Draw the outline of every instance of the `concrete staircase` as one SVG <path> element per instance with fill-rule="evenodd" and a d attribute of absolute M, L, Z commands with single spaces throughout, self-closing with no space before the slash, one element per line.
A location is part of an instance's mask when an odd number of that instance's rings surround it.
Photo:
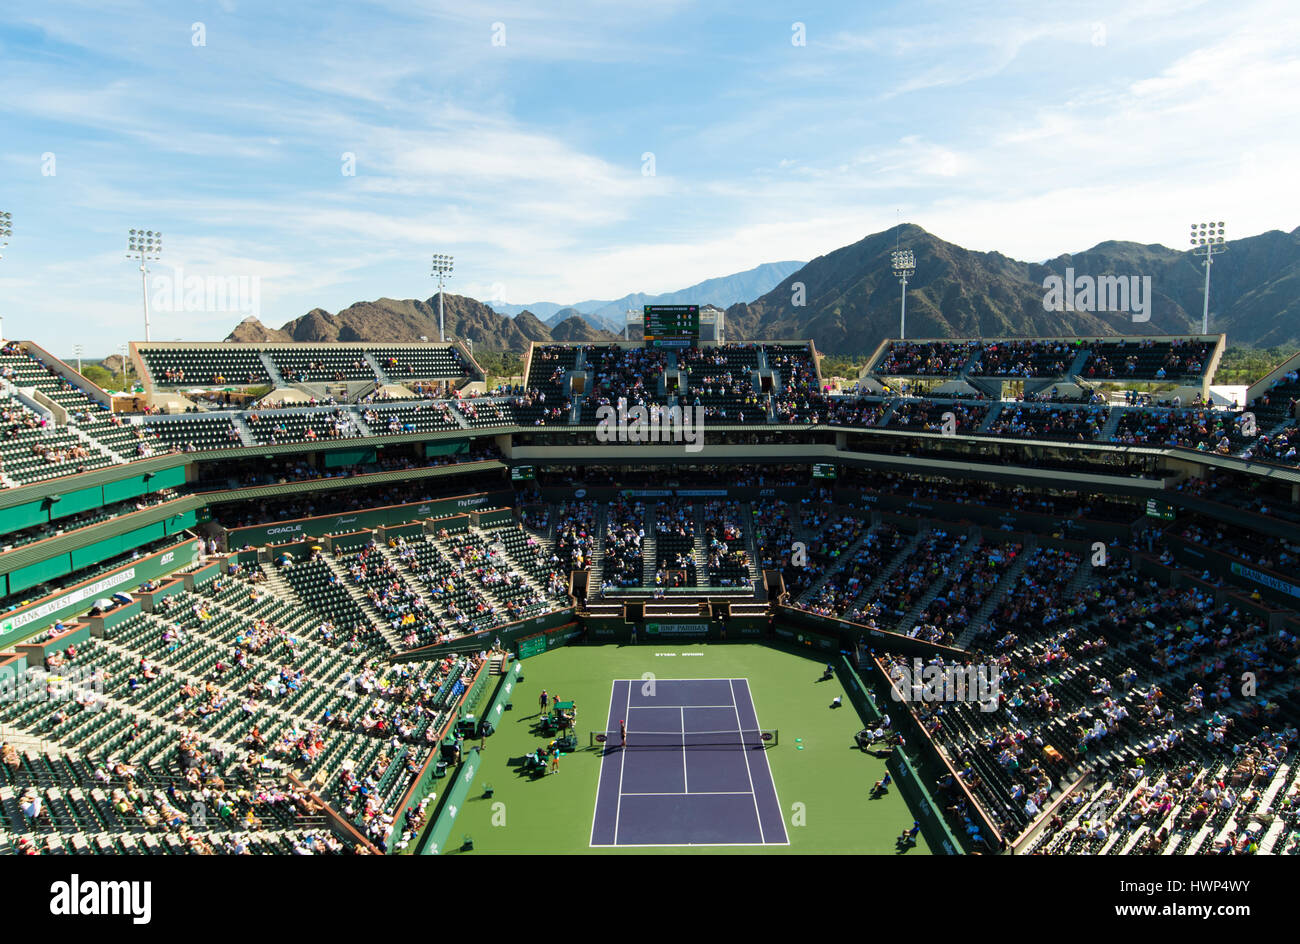
<path fill-rule="evenodd" d="M 590 565 L 590 580 L 594 582 L 593 591 L 598 589 L 603 580 L 604 537 L 608 516 L 608 506 L 603 503 L 596 503 L 594 521 L 592 532 L 594 537 Z"/>
<path fill-rule="evenodd" d="M 888 404 L 875 428 L 887 428 L 891 422 L 898 408 L 902 402 L 902 398 L 894 397 Z"/>
<path fill-rule="evenodd" d="M 989 617 L 998 605 L 1016 585 L 1034 551 L 1026 549 L 1004 574 L 987 599 L 955 642 L 957 648 L 966 649 L 974 639 L 987 630 Z"/>
<path fill-rule="evenodd" d="M 1078 377 L 1081 373 L 1091 353 L 1088 348 L 1081 348 L 1065 372 L 1066 376 L 1071 377 Z"/>
<path fill-rule="evenodd" d="M 362 410 L 354 406 L 348 408 L 348 413 L 351 419 L 363 437 L 370 437 L 375 435 L 367 423 Z M 367 354 L 368 358 L 372 355 Z"/>
<path fill-rule="evenodd" d="M 120 456 L 103 443 L 88 434 L 72 423 L 63 428 L 91 451 L 109 459 L 114 464 L 126 464 L 131 461 Z"/>
<path fill-rule="evenodd" d="M 352 579 L 344 567 L 330 555 L 323 553 L 322 558 L 328 567 L 338 578 L 338 583 L 352 598 L 385 640 L 394 651 L 401 651 L 403 647 L 400 635 L 391 627 L 383 613 L 374 605 L 360 588 Z"/>
<path fill-rule="evenodd" d="M 744 542 L 749 561 L 749 574 L 755 588 L 761 588 L 760 562 L 758 560 L 758 550 L 755 533 L 753 509 L 751 503 L 742 503 L 740 519 L 744 535 Z"/>
<path fill-rule="evenodd" d="M 929 526 L 922 526 L 912 538 L 899 549 L 894 559 L 884 566 L 876 576 L 859 594 L 850 604 L 850 609 L 861 607 L 863 603 L 872 598 L 884 584 L 898 569 L 904 560 L 908 558 L 928 535 L 930 530 Z"/>
<path fill-rule="evenodd" d="M 693 547 L 692 555 L 696 565 L 696 587 L 706 587 L 710 585 L 709 574 L 708 541 L 706 533 L 706 520 L 703 503 L 697 503 L 693 509 L 695 529 L 695 541 Z"/>
<path fill-rule="evenodd" d="M 1125 408 L 1119 407 L 1112 407 L 1110 414 L 1098 437 L 1098 441 L 1105 442 L 1109 441 L 1116 433 L 1123 414 L 1126 412 Z"/>
<path fill-rule="evenodd" d="M 263 572 L 266 578 L 266 586 L 270 592 L 293 605 L 306 609 L 305 603 L 294 589 L 281 575 L 278 569 L 273 564 L 263 565 Z"/>
<path fill-rule="evenodd" d="M 430 602 L 426 587 L 416 579 L 413 572 L 398 556 L 389 546 L 378 544 L 380 556 L 397 567 L 397 578 L 421 600 L 426 603 Z M 416 540 L 423 540 L 421 537 Z"/>
<path fill-rule="evenodd" d="M 947 573 L 932 582 L 909 609 L 898 625 L 897 630 L 902 633 L 906 633 L 916 626 L 919 619 L 931 602 L 945 589 L 949 586 L 964 564 L 980 546 L 981 538 L 968 534 L 955 549 L 951 544 L 949 551 L 941 558 L 940 563 L 947 568 Z"/>
<path fill-rule="evenodd" d="M 363 354 L 364 360 L 374 373 L 378 385 L 387 385 L 393 383 L 372 353 L 366 350 Z"/>
<path fill-rule="evenodd" d="M 642 586 L 652 589 L 655 585 L 657 553 L 656 526 L 657 522 L 657 509 L 653 504 L 647 503 L 645 507 L 644 522 L 645 537 L 642 542 L 643 570 Z"/>
<path fill-rule="evenodd" d="M 875 529 L 874 525 L 866 529 L 860 538 L 851 544 L 845 550 L 840 556 L 835 566 L 823 572 L 820 578 L 810 585 L 800 596 L 800 600 L 812 600 L 833 576 L 838 573 L 854 559 L 866 543 Z M 812 544 L 810 540 L 805 539 L 804 544 Z"/>
<path fill-rule="evenodd" d="M 999 401 L 992 406 L 976 431 L 977 434 L 987 433 L 1003 410 L 1004 404 Z"/>
<path fill-rule="evenodd" d="M 271 357 L 266 352 L 260 352 L 259 356 L 262 363 L 271 380 L 273 388 L 282 388 L 289 385 L 274 363 Z"/>
<path fill-rule="evenodd" d="M 256 438 L 251 429 L 244 418 L 241 414 L 235 414 L 231 417 L 232 424 L 238 435 L 241 443 L 245 446 L 254 446 L 258 445 Z"/>

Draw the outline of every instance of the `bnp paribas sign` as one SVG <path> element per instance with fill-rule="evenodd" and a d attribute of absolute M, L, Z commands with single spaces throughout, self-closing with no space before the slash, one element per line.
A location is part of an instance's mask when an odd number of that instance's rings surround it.
<path fill-rule="evenodd" d="M 710 623 L 705 622 L 701 623 L 647 623 L 646 630 L 649 634 L 672 635 L 704 635 L 708 633 Z"/>

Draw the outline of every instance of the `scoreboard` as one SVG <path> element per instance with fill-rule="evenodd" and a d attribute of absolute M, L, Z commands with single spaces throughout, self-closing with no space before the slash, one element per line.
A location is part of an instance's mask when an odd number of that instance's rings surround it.
<path fill-rule="evenodd" d="M 700 333 L 699 305 L 645 305 L 643 309 L 644 323 L 644 339 L 648 347 L 692 347 L 698 345 Z"/>

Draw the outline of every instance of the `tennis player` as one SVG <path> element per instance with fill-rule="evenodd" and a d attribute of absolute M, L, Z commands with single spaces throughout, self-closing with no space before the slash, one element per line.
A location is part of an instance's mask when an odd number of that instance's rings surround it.
<path fill-rule="evenodd" d="M 620 719 L 619 723 L 620 727 L 620 739 L 622 747 L 626 747 L 627 741 L 625 719 Z"/>

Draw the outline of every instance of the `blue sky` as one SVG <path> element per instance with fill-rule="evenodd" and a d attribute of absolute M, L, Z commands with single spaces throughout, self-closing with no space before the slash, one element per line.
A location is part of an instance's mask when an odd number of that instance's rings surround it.
<path fill-rule="evenodd" d="M 906 220 L 966 247 L 1040 260 L 1114 237 L 1181 247 L 1192 219 L 1226 218 L 1230 238 L 1299 225 L 1300 7 L 1293 2 L 905 3 L 504 2 L 155 4 L 96 0 L 13 5 L 0 12 L 1 210 L 12 211 L 14 234 L 0 264 L 0 312 L 6 337 L 31 338 L 65 355 L 80 341 L 90 357 L 143 337 L 139 272 L 125 257 L 126 230 L 134 225 L 164 232 L 164 258 L 154 275 L 257 279 L 259 317 L 274 327 L 317 306 L 336 311 L 361 298 L 431 296 L 430 253 L 456 255 L 449 291 L 519 303 L 618 297 L 630 291 L 664 292 L 769 261 L 814 257 Z M 154 309 L 153 339 L 221 339 L 243 315 L 242 312 Z"/>

